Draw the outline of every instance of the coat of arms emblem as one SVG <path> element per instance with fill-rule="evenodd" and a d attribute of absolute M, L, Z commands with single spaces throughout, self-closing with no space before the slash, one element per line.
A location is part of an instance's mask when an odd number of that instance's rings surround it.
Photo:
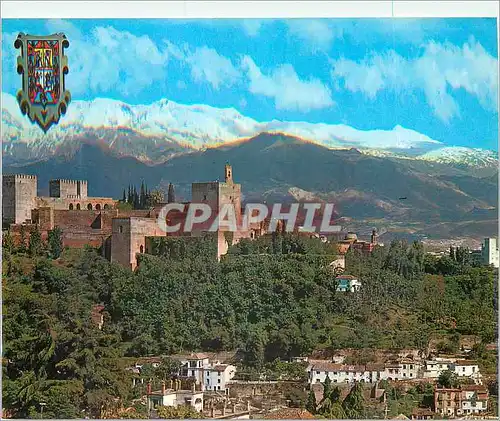
<path fill-rule="evenodd" d="M 16 96 L 22 113 L 27 115 L 32 123 L 37 123 L 45 133 L 54 124 L 58 124 L 61 114 L 65 114 L 71 98 L 69 91 L 65 89 L 65 76 L 68 72 L 68 61 L 63 49 L 69 47 L 69 43 L 65 35 L 61 33 L 48 36 L 33 36 L 20 33 L 14 43 L 14 47 L 21 50 L 17 60 L 17 72 L 22 75 L 22 87 Z"/>

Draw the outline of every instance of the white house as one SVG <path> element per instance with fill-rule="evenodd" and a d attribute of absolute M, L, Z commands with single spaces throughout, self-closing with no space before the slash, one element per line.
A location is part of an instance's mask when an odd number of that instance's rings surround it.
<path fill-rule="evenodd" d="M 453 361 L 438 359 L 433 360 L 429 360 L 425 361 L 425 368 L 423 373 L 423 377 L 431 379 L 437 379 L 442 372 L 453 369 Z"/>
<path fill-rule="evenodd" d="M 308 373 L 308 380 L 310 384 L 323 383 L 328 375 L 332 383 L 351 383 L 355 381 L 360 381 L 368 383 L 374 383 L 381 380 L 403 380 L 419 378 L 420 365 L 413 361 L 406 361 L 404 360 L 400 362 L 381 364 L 353 365 L 338 364 L 327 361 L 315 361 L 310 363 L 307 369 Z"/>
<path fill-rule="evenodd" d="M 492 265 L 496 268 L 499 268 L 499 251 L 497 238 L 485 238 L 484 242 L 482 246 L 482 252 L 483 262 L 487 265 Z"/>
<path fill-rule="evenodd" d="M 236 367 L 232 365 L 222 364 L 212 366 L 208 367 L 204 370 L 204 386 L 205 390 L 210 391 L 219 391 L 228 394 L 229 390 L 228 387 L 228 383 L 234 376 L 236 371 Z"/>
<path fill-rule="evenodd" d="M 435 360 L 428 360 L 425 364 L 425 369 L 423 373 L 424 378 L 436 379 L 444 372 L 448 370 L 452 371 L 459 377 L 467 377 L 472 379 L 477 384 L 482 384 L 482 377 L 477 362 L 469 360 L 453 360 L 437 359 Z"/>
<path fill-rule="evenodd" d="M 181 362 L 182 365 L 180 374 L 184 377 L 191 377 L 195 378 L 197 382 L 203 385 L 205 384 L 204 379 L 204 370 L 210 366 L 209 358 L 206 354 L 200 353 L 193 353 L 188 356 L 182 359 Z"/>
<path fill-rule="evenodd" d="M 308 382 L 311 384 L 320 383 L 324 383 L 327 376 L 328 376 L 332 383 L 352 383 L 355 381 L 360 381 L 369 383 L 373 383 L 382 379 L 386 378 L 384 365 L 378 365 L 374 364 L 368 365 L 351 365 L 337 364 L 325 361 L 321 362 L 316 361 L 308 366 Z"/>
<path fill-rule="evenodd" d="M 482 376 L 479 369 L 477 362 L 469 360 L 458 360 L 452 365 L 452 369 L 458 377 L 468 377 L 472 379 L 477 384 L 482 384 Z"/>
<path fill-rule="evenodd" d="M 197 383 L 201 384 L 203 390 L 212 391 L 220 391 L 227 394 L 228 392 L 228 382 L 234 377 L 236 370 L 235 366 L 227 364 L 221 364 L 220 361 L 210 361 L 208 355 L 201 353 L 193 353 L 186 357 L 180 357 L 181 366 L 180 375 L 183 377 L 187 377 L 194 378 Z"/>
<path fill-rule="evenodd" d="M 466 385 L 462 387 L 462 405 L 461 409 L 463 414 L 480 414 L 486 412 L 488 408 L 488 393 L 486 389 L 477 389 L 471 386 Z"/>
<path fill-rule="evenodd" d="M 419 364 L 412 360 L 403 360 L 399 362 L 399 366 L 401 371 L 401 379 L 405 380 L 410 379 L 414 379 L 419 377 L 420 364 Z"/>
<path fill-rule="evenodd" d="M 355 292 L 359 291 L 361 287 L 361 283 L 356 277 L 349 275 L 341 275 L 336 277 L 337 285 L 337 291 L 342 292 Z"/>
<path fill-rule="evenodd" d="M 148 384 L 147 398 L 148 402 L 148 410 L 156 409 L 160 406 L 164 406 L 177 407 L 183 405 L 192 406 L 196 411 L 201 412 L 203 409 L 203 391 L 199 390 L 196 390 L 196 386 L 193 384 L 190 390 L 182 390 L 180 387 L 180 382 L 175 381 L 173 388 L 166 388 L 165 383 L 162 386 L 162 390 L 152 392 L 150 389 L 150 385 Z"/>

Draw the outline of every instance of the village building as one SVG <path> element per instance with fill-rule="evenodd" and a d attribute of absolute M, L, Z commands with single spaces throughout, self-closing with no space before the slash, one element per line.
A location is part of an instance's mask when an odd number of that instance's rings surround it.
<path fill-rule="evenodd" d="M 327 376 L 334 383 L 351 383 L 355 381 L 361 381 L 367 383 L 375 383 L 381 380 L 397 381 L 402 380 L 410 380 L 420 378 L 421 365 L 416 361 L 408 360 L 404 360 L 392 363 L 357 365 L 349 365 L 327 361 L 316 361 L 311 361 L 307 369 L 309 384 L 324 383 Z"/>
<path fill-rule="evenodd" d="M 236 367 L 232 365 L 224 364 L 218 364 L 216 365 L 207 367 L 207 368 L 204 372 L 205 386 L 205 390 L 210 391 L 215 391 L 227 394 L 229 393 L 229 383 L 234 376 L 236 371 Z"/>
<path fill-rule="evenodd" d="M 499 268 L 499 255 L 498 238 L 485 238 L 482 247 L 481 251 L 483 263 L 487 265 L 492 265 L 496 268 Z"/>
<path fill-rule="evenodd" d="M 411 415 L 411 419 L 414 420 L 424 420 L 433 419 L 435 415 L 435 413 L 429 408 L 414 408 Z"/>
<path fill-rule="evenodd" d="M 361 287 L 361 283 L 356 277 L 349 275 L 340 275 L 336 277 L 337 287 L 337 291 L 340 292 L 357 292 L 359 291 Z"/>
<path fill-rule="evenodd" d="M 203 402 L 204 396 L 202 391 L 193 383 L 190 389 L 182 389 L 180 379 L 175 381 L 170 381 L 170 387 L 167 388 L 165 381 L 162 384 L 162 389 L 158 391 L 152 391 L 150 382 L 147 386 L 147 399 L 148 411 L 154 410 L 161 406 L 165 406 L 176 407 L 185 405 L 193 407 L 196 411 L 201 412 L 203 411 Z"/>
<path fill-rule="evenodd" d="M 423 372 L 423 378 L 436 379 L 445 371 L 451 371 L 459 377 L 466 377 L 471 379 L 477 384 L 482 384 L 482 376 L 480 372 L 478 364 L 476 361 L 468 360 L 440 359 L 435 359 L 425 361 L 425 368 Z"/>
<path fill-rule="evenodd" d="M 446 417 L 450 417 L 466 415 L 477 415 L 486 413 L 488 409 L 488 402 L 489 394 L 486 387 L 478 385 L 464 385 L 459 388 L 436 388 L 434 394 L 434 402 L 435 412 L 439 415 Z"/>

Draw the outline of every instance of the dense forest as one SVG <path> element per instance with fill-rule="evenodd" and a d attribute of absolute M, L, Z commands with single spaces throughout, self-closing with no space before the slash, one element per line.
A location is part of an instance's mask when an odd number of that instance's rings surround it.
<path fill-rule="evenodd" d="M 335 245 L 290 234 L 267 236 L 254 241 L 243 240 L 218 262 L 208 239 L 205 246 L 195 246 L 186 239 L 166 239 L 154 246 L 154 255 L 139 255 L 140 265 L 134 273 L 104 259 L 96 248 L 62 250 L 59 230 L 54 230 L 46 244 L 35 234 L 27 245 L 14 246 L 8 235 L 4 235 L 3 254 L 3 405 L 13 417 L 40 417 L 40 401 L 45 403 L 44 418 L 68 418 L 100 416 L 110 405 L 129 405 L 135 397 L 123 357 L 162 355 L 191 351 L 241 350 L 243 357 L 241 372 L 251 373 L 277 370 L 277 360 L 307 354 L 314 350 L 346 348 L 426 348 L 434 334 L 445 338 L 440 346 L 452 349 L 457 347 L 457 337 L 467 334 L 478 335 L 483 345 L 496 339 L 495 271 L 470 261 L 467 249 L 451 249 L 449 255 L 439 259 L 426 255 L 421 244 L 396 241 L 389 246 L 376 248 L 370 256 L 351 251 L 346 256 L 348 273 L 359 277 L 363 286 L 359 293 L 337 293 L 335 277 L 328 265 L 335 253 Z M 91 321 L 92 306 L 101 303 L 105 306 L 104 327 L 100 331 Z"/>

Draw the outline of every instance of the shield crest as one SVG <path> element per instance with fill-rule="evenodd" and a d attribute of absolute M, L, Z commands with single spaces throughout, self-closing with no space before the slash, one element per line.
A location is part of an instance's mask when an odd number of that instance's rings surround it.
<path fill-rule="evenodd" d="M 61 114 L 65 114 L 71 98 L 69 91 L 65 89 L 65 76 L 68 72 L 68 61 L 63 49 L 69 47 L 69 42 L 64 34 L 60 33 L 47 36 L 34 36 L 20 33 L 14 43 L 14 47 L 21 50 L 17 60 L 17 72 L 22 75 L 22 89 L 18 90 L 17 99 L 22 113 L 28 116 L 31 122 L 39 125 L 43 131 L 47 132 L 50 127 L 59 122 Z"/>

